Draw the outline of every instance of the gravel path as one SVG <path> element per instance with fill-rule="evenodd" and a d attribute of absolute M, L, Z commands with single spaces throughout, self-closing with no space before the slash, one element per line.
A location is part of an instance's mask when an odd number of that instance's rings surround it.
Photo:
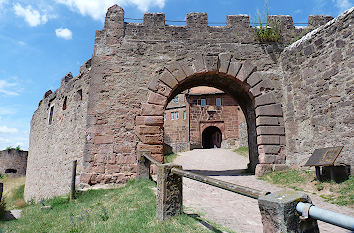
<path fill-rule="evenodd" d="M 185 178 L 184 177 L 183 184 L 184 205 L 204 214 L 206 218 L 225 226 L 236 232 L 252 233 L 255 232 L 263 232 L 260 213 L 258 207 L 257 200 L 239 195 Z M 241 185 L 261 190 L 274 192 L 280 190 L 280 188 L 257 179 L 252 175 L 245 175 L 240 172 L 247 167 L 248 158 L 239 155 L 229 150 L 219 149 L 200 149 L 182 153 L 175 159 L 174 163 L 182 165 L 184 170 L 190 170 L 197 173 Z M 316 206 L 348 215 L 354 216 L 354 210 L 349 208 L 336 206 L 322 201 L 321 198 L 310 194 L 311 199 Z M 319 221 L 320 233 L 328 232 L 334 233 L 351 232 Z"/>

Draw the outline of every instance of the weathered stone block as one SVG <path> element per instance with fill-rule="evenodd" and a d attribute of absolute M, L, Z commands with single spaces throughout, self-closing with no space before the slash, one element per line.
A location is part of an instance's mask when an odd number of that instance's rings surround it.
<path fill-rule="evenodd" d="M 186 63 L 181 63 L 181 67 L 186 75 L 188 77 L 194 74 L 194 71 L 192 66 L 190 66 Z"/>
<path fill-rule="evenodd" d="M 179 82 L 183 81 L 186 77 L 186 75 L 183 70 L 182 68 L 178 62 L 174 62 L 167 67 L 167 68 L 175 78 L 178 82 Z"/>
<path fill-rule="evenodd" d="M 102 136 L 95 136 L 94 139 L 94 143 L 97 144 L 108 144 L 113 143 L 114 139 L 114 136 L 112 135 L 106 135 Z"/>
<path fill-rule="evenodd" d="M 280 122 L 278 117 L 264 116 L 260 116 L 256 118 L 256 125 L 259 126 L 276 126 L 283 125 Z"/>
<path fill-rule="evenodd" d="M 258 145 L 258 150 L 259 154 L 278 154 L 280 151 L 280 146 L 276 145 Z"/>
<path fill-rule="evenodd" d="M 160 75 L 159 80 L 164 83 L 172 89 L 176 87 L 178 84 L 177 80 L 174 77 L 168 70 L 166 70 Z"/>
<path fill-rule="evenodd" d="M 229 66 L 231 58 L 231 54 L 229 53 L 223 53 L 219 54 L 219 72 L 222 73 L 227 73 L 228 71 Z"/>
<path fill-rule="evenodd" d="M 162 144 L 163 142 L 163 135 L 161 134 L 156 134 L 154 135 L 145 135 L 141 136 L 141 138 L 142 142 L 146 144 L 155 145 Z"/>
<path fill-rule="evenodd" d="M 137 133 L 142 135 L 147 134 L 157 134 L 162 133 L 163 128 L 160 126 L 147 126 L 141 125 L 143 126 L 137 126 L 136 131 Z"/>
<path fill-rule="evenodd" d="M 285 135 L 285 128 L 282 126 L 258 126 L 256 130 L 257 131 L 257 135 Z"/>
<path fill-rule="evenodd" d="M 255 175 L 256 177 L 260 177 L 267 173 L 271 172 L 272 170 L 272 164 L 262 164 L 260 163 L 256 165 Z"/>
<path fill-rule="evenodd" d="M 218 56 L 212 56 L 208 55 L 204 57 L 204 58 L 206 69 L 209 72 L 217 72 L 218 70 Z"/>
<path fill-rule="evenodd" d="M 258 144 L 267 145 L 267 144 L 272 145 L 279 145 L 280 143 L 280 137 L 284 137 L 283 136 L 273 135 L 259 135 L 261 136 L 257 136 L 257 142 Z"/>
<path fill-rule="evenodd" d="M 163 116 L 137 116 L 136 119 L 136 125 L 163 125 L 164 123 L 164 121 Z"/>
<path fill-rule="evenodd" d="M 253 72 L 247 80 L 247 83 L 252 87 L 253 87 L 262 81 L 262 78 L 260 73 L 258 72 Z"/>
<path fill-rule="evenodd" d="M 296 210 L 296 206 L 298 202 L 312 203 L 310 199 L 306 194 L 298 192 L 287 190 L 281 191 L 262 196 L 258 199 L 259 208 L 261 213 L 264 233 L 281 233 L 286 232 L 290 233 L 305 232 L 312 232 L 316 233 L 319 232 L 317 224 L 317 221 L 310 218 L 306 219 L 307 220 L 300 219 L 299 215 Z"/>
<path fill-rule="evenodd" d="M 283 116 L 283 113 L 281 104 L 271 104 L 273 105 L 260 106 L 256 108 L 256 117 L 263 116 Z"/>
<path fill-rule="evenodd" d="M 274 87 L 271 81 L 268 79 L 263 78 L 263 80 L 255 86 L 254 87 L 250 89 L 251 94 L 255 97 L 256 97 L 264 93 L 266 93 L 274 89 Z"/>
<path fill-rule="evenodd" d="M 162 165 L 158 166 L 157 185 L 157 194 L 156 199 L 157 203 L 156 210 L 156 214 L 157 218 L 161 221 L 166 220 L 174 216 L 181 214 L 183 210 L 182 185 L 182 177 L 172 173 L 171 170 L 173 168 L 183 169 L 181 166 L 166 164 Z"/>
<path fill-rule="evenodd" d="M 273 104 L 277 103 L 276 102 L 276 100 L 273 93 L 266 93 L 264 94 L 263 94 L 255 98 L 255 107 L 257 108 L 259 106 Z"/>
<path fill-rule="evenodd" d="M 333 19 L 333 17 L 328 15 L 309 15 L 308 18 L 308 25 L 312 27 L 317 27 L 321 26 L 325 24 L 331 20 Z"/>
<path fill-rule="evenodd" d="M 245 82 L 254 71 L 256 71 L 256 66 L 251 63 L 252 62 L 246 61 L 242 64 L 242 66 L 237 76 L 237 80 L 238 79 L 243 82 Z"/>
<path fill-rule="evenodd" d="M 240 62 L 232 61 L 231 60 L 227 74 L 233 77 L 236 77 L 238 73 L 241 68 L 241 64 Z"/>
<path fill-rule="evenodd" d="M 148 100 L 148 103 L 153 104 L 160 105 L 164 106 L 166 101 L 167 101 L 167 97 L 156 93 L 154 92 L 150 92 Z"/>
<path fill-rule="evenodd" d="M 152 153 L 153 154 L 162 154 L 163 152 L 163 145 L 152 145 L 139 143 L 137 149 L 139 151 L 148 151 Z"/>
<path fill-rule="evenodd" d="M 141 115 L 148 116 L 162 116 L 164 112 L 164 106 L 159 105 L 147 104 L 142 104 L 142 110 Z"/>
<path fill-rule="evenodd" d="M 192 57 L 194 57 L 193 65 L 194 73 L 202 73 L 207 71 L 206 66 L 205 68 L 204 58 L 202 54 L 196 54 Z"/>

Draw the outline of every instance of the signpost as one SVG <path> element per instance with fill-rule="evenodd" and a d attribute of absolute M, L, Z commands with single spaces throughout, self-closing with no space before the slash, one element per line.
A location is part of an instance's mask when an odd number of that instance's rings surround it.
<path fill-rule="evenodd" d="M 315 166 L 316 170 L 316 177 L 318 181 L 321 181 L 321 176 L 320 167 L 322 166 L 326 166 L 330 167 L 330 174 L 331 180 L 335 181 L 334 174 L 334 165 L 335 161 L 338 157 L 342 150 L 344 146 L 339 146 L 337 147 L 330 147 L 326 148 L 316 149 L 311 156 L 304 166 Z"/>

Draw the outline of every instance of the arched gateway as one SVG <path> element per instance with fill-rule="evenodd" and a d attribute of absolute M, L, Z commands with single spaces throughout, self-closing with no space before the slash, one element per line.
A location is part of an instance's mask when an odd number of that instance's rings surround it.
<path fill-rule="evenodd" d="M 219 148 L 221 147 L 222 137 L 222 133 L 220 129 L 218 127 L 214 126 L 210 126 L 206 128 L 205 128 L 202 133 L 202 147 L 205 149 L 215 148 Z"/>
<path fill-rule="evenodd" d="M 254 65 L 247 61 L 239 61 L 235 59 L 228 53 L 223 53 L 219 54 L 197 54 L 191 63 L 180 63 L 176 61 L 164 68 L 160 75 L 152 80 L 149 86 L 149 93 L 147 102 L 142 104 L 141 114 L 136 119 L 137 131 L 136 133 L 141 142 L 138 151 L 149 150 L 153 153 L 153 157 L 159 161 L 163 162 L 163 153 L 154 153 L 152 148 L 163 145 L 163 114 L 168 102 L 178 94 L 187 89 L 197 86 L 209 86 L 217 88 L 227 93 L 237 100 L 244 113 L 246 119 L 248 132 L 248 143 L 250 155 L 250 160 L 249 169 L 259 175 L 261 175 L 265 169 L 269 169 L 269 166 L 274 166 L 285 163 L 285 133 L 283 123 L 283 113 L 281 104 L 277 103 L 274 94 L 272 93 L 274 89 L 271 81 L 260 73 Z"/>

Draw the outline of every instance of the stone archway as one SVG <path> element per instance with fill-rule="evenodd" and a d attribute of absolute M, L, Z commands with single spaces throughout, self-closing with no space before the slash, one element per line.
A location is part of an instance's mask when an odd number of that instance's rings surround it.
<path fill-rule="evenodd" d="M 235 59 L 228 52 L 216 55 L 205 55 L 197 54 L 192 62 L 174 62 L 164 68 L 161 74 L 150 82 L 148 98 L 146 102 L 142 104 L 141 113 L 136 119 L 136 133 L 140 141 L 137 151 L 147 150 L 152 152 L 153 157 L 163 163 L 163 114 L 168 102 L 178 94 L 187 89 L 197 86 L 209 86 L 217 88 L 227 93 L 237 100 L 244 113 L 247 124 L 249 152 L 250 152 L 250 161 L 249 168 L 258 175 L 262 175 L 266 171 L 274 169 L 274 167 L 285 163 L 285 132 L 283 122 L 283 113 L 281 104 L 277 103 L 276 99 L 273 93 L 274 88 L 271 81 L 267 78 L 262 76 L 262 73 L 257 71 L 256 67 L 248 61 L 239 61 Z"/>
<path fill-rule="evenodd" d="M 222 137 L 222 133 L 220 129 L 218 127 L 214 126 L 210 126 L 206 128 L 205 128 L 202 133 L 202 145 L 203 149 L 219 148 L 221 147 Z"/>

